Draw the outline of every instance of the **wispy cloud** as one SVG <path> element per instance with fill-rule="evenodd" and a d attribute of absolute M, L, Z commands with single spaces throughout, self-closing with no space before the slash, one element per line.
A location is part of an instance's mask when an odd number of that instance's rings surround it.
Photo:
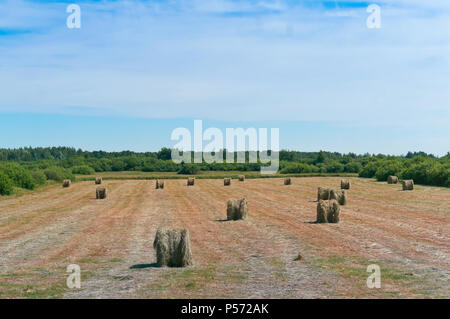
<path fill-rule="evenodd" d="M 449 121 L 450 84 L 450 1 L 376 1 L 382 8 L 382 28 L 377 30 L 366 29 L 366 1 L 233 1 L 229 0 L 157 1 L 79 1 L 82 11 L 82 29 L 70 30 L 65 27 L 67 2 L 8 0 L 0 3 L 0 111 L 31 110 L 38 112 L 65 112 L 73 105 L 84 107 L 85 113 L 100 109 L 118 114 L 146 117 L 194 117 L 216 119 L 265 120 L 270 119 L 287 120 L 356 121 L 367 125 L 381 121 L 395 124 L 406 121 L 414 126 Z"/>

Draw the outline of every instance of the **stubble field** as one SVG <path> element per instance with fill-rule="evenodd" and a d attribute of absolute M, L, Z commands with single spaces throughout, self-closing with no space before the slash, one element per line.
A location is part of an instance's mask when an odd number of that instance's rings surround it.
<path fill-rule="evenodd" d="M 351 178 L 352 185 L 348 193 L 348 205 L 341 208 L 341 222 L 337 224 L 315 224 L 317 186 L 339 188 L 340 177 L 306 177 L 292 179 L 292 185 L 284 186 L 281 178 L 235 180 L 226 188 L 221 179 L 198 179 L 193 187 L 186 187 L 186 180 L 166 180 L 164 190 L 155 190 L 155 180 L 110 180 L 102 182 L 109 192 L 106 200 L 95 200 L 96 185 L 91 181 L 75 183 L 69 188 L 53 185 L 19 196 L 0 198 L 0 298 L 261 298 L 450 298 L 450 189 L 417 185 L 414 191 L 401 192 L 401 185 L 390 185 L 367 179 Z M 190 232 L 194 265 L 186 268 L 158 268 L 152 244 L 157 227 L 187 227 Z M 249 205 L 249 218 L 243 221 L 225 221 L 227 199 L 247 197 Z M 66 266 L 77 263 L 81 268 L 81 289 L 66 288 Z M 373 264 L 381 266 L 381 289 L 369 289 L 366 284 L 367 266 Z"/>

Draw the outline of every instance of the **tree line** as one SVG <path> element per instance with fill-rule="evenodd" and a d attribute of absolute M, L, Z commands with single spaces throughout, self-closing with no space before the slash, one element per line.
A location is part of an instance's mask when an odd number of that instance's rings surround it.
<path fill-rule="evenodd" d="M 102 172 L 119 171 L 174 172 L 181 174 L 194 174 L 200 171 L 259 171 L 263 165 L 259 162 L 255 163 L 249 163 L 249 152 L 245 153 L 246 163 L 208 163 L 204 161 L 198 164 L 188 163 L 175 164 L 171 159 L 171 149 L 163 148 L 157 152 L 140 152 L 124 151 L 120 152 L 88 151 L 67 147 L 46 147 L 30 148 L 0 149 L 0 194 L 5 195 L 13 193 L 15 188 L 33 189 L 50 181 L 60 182 L 64 179 L 75 180 L 75 175 L 89 175 Z M 279 153 L 279 173 L 284 174 L 315 173 L 357 173 L 360 177 L 375 178 L 379 181 L 385 181 L 389 175 L 395 175 L 402 179 L 411 179 L 420 184 L 450 187 L 450 152 L 445 156 L 439 157 L 421 152 L 410 152 L 403 156 L 395 156 L 379 154 L 366 154 L 358 155 L 354 153 L 343 154 L 336 152 L 306 152 L 282 150 Z"/>

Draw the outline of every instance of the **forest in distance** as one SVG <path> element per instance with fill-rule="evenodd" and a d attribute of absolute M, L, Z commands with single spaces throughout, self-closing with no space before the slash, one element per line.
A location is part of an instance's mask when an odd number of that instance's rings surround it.
<path fill-rule="evenodd" d="M 124 151 L 120 152 L 86 151 L 69 147 L 45 147 L 33 148 L 29 147 L 14 149 L 0 149 L 0 195 L 11 195 L 18 189 L 33 189 L 51 182 L 60 182 L 65 179 L 76 180 L 76 175 L 89 175 L 105 172 L 138 171 L 147 172 L 172 172 L 180 174 L 196 174 L 200 172 L 215 171 L 230 171 L 255 172 L 260 170 L 261 166 L 266 165 L 259 162 L 253 163 L 249 162 L 249 155 L 246 151 L 246 163 L 205 163 L 184 163 L 177 164 L 171 161 L 171 148 L 163 148 L 156 152 L 142 152 Z M 405 155 L 399 156 L 376 154 L 366 154 L 358 155 L 354 153 L 343 154 L 336 152 L 306 152 L 286 150 L 280 150 L 279 155 L 279 174 L 301 174 L 305 173 L 336 174 L 352 173 L 367 178 L 375 178 L 379 181 L 386 181 L 387 177 L 391 175 L 397 176 L 401 179 L 413 179 L 416 184 L 450 187 L 450 152 L 440 158 L 423 152 L 409 152 Z"/>

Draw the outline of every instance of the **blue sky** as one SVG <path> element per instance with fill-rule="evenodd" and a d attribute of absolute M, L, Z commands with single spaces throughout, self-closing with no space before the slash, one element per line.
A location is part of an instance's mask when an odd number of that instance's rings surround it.
<path fill-rule="evenodd" d="M 147 151 L 174 144 L 170 139 L 171 130 L 179 126 L 192 127 L 194 118 L 205 120 L 204 126 L 227 127 L 280 127 L 280 147 L 308 151 L 323 149 L 333 151 L 401 154 L 411 150 L 421 150 L 441 155 L 450 150 L 450 1 L 390 0 L 372 2 L 356 1 L 230 0 L 136 1 L 40 1 L 0 0 L 0 147 L 66 145 L 90 149 Z M 382 29 L 366 29 L 367 7 L 371 2 L 381 6 Z M 66 7 L 70 2 L 81 6 L 82 29 L 68 29 Z"/>

